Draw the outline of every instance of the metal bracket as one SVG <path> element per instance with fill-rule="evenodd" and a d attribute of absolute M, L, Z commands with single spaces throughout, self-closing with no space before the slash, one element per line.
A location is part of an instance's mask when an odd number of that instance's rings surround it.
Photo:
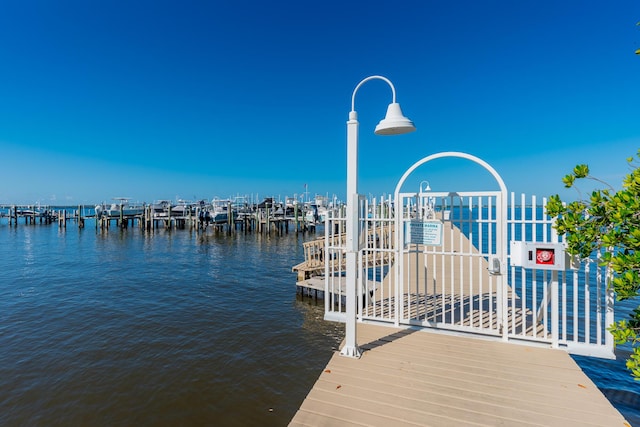
<path fill-rule="evenodd" d="M 491 262 L 491 266 L 489 268 L 489 273 L 492 275 L 500 275 L 501 273 L 501 262 L 499 258 L 492 258 Z"/>

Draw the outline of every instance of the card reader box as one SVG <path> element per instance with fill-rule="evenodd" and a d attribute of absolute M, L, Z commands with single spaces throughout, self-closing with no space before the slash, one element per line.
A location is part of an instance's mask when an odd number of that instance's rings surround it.
<path fill-rule="evenodd" d="M 569 256 L 566 252 L 564 243 L 525 242 L 521 241 L 511 241 L 511 265 L 532 269 L 557 270 L 562 271 L 568 269 L 571 265 Z"/>

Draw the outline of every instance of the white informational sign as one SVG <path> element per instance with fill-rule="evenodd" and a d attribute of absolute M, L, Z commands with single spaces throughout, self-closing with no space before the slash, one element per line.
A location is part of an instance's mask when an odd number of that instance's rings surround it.
<path fill-rule="evenodd" d="M 443 226 L 442 222 L 438 220 L 412 220 L 409 224 L 409 233 L 406 233 L 406 243 L 421 244 L 431 246 L 439 246 L 442 244 Z"/>

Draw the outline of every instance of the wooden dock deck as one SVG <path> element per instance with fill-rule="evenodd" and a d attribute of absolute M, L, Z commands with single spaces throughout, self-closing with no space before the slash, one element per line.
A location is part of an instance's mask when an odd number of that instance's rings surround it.
<path fill-rule="evenodd" d="M 324 299 L 325 285 L 325 281 L 323 276 L 316 276 L 296 283 L 297 292 L 303 296 L 313 297 L 314 299 L 318 299 L 320 294 Z M 335 287 L 334 291 L 336 297 L 346 297 L 346 277 L 335 277 Z M 368 281 L 367 284 L 366 292 L 374 292 L 381 286 L 381 282 L 377 281 Z"/>
<path fill-rule="evenodd" d="M 358 341 L 364 355 L 359 359 L 352 359 L 335 353 L 291 421 L 289 426 L 600 426 L 630 426 L 565 351 L 511 344 L 491 340 L 448 335 L 419 330 L 405 329 L 358 323 Z"/>

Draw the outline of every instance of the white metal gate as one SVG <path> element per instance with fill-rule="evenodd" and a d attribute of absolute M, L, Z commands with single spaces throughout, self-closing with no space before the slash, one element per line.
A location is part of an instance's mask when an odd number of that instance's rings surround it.
<path fill-rule="evenodd" d="M 397 196 L 399 211 L 398 257 L 395 272 L 399 286 L 398 301 L 401 305 L 399 323 L 473 332 L 500 336 L 503 322 L 503 272 L 500 252 L 504 247 L 500 232 L 505 220 L 500 214 L 501 192 L 476 192 L 438 193 L 421 191 L 420 193 L 401 193 Z"/>
<path fill-rule="evenodd" d="M 442 153 L 424 158 L 408 170 L 399 182 L 393 197 L 374 199 L 359 198 L 358 223 L 361 240 L 357 257 L 357 321 L 371 321 L 432 328 L 449 331 L 474 333 L 522 342 L 542 343 L 574 353 L 613 358 L 613 339 L 606 329 L 614 320 L 614 296 L 608 285 L 609 271 L 597 265 L 600 254 L 568 271 L 547 271 L 510 265 L 509 241 L 556 242 L 560 240 L 553 230 L 553 219 L 545 215 L 545 200 L 540 204 L 534 196 L 529 201 L 522 195 L 519 204 L 514 195 L 507 201 L 506 187 L 495 171 L 480 159 L 458 153 Z M 401 193 L 402 184 L 408 175 L 419 166 L 433 159 L 448 156 L 463 157 L 481 164 L 496 177 L 501 191 L 435 192 L 421 187 L 419 191 Z M 331 212 L 325 223 L 325 319 L 345 321 L 345 210 Z"/>
<path fill-rule="evenodd" d="M 396 235 L 397 267 L 395 272 L 399 288 L 396 296 L 398 318 L 397 323 L 402 323 L 465 331 L 470 331 L 493 335 L 501 335 L 505 338 L 507 288 L 504 279 L 507 264 L 506 187 L 501 177 L 490 165 L 477 157 L 464 153 L 446 152 L 428 156 L 417 162 L 406 171 L 397 184 L 394 195 L 394 203 L 398 210 L 395 223 Z M 405 181 L 417 168 L 431 161 L 448 157 L 459 158 L 471 161 L 481 166 L 493 176 L 499 191 L 433 193 L 421 184 L 419 193 L 401 193 Z"/>

